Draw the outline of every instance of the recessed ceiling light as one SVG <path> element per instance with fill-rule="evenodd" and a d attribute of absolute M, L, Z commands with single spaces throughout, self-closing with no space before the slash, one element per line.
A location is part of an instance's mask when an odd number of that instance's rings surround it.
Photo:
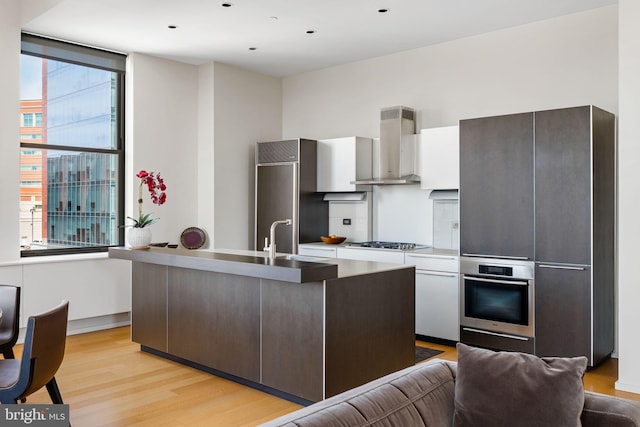
<path fill-rule="evenodd" d="M 177 26 L 175 25 L 168 25 L 168 28 L 171 29 L 177 29 Z"/>
<path fill-rule="evenodd" d="M 313 34 L 317 31 L 313 30 L 308 30 L 307 29 L 306 34 Z"/>
<path fill-rule="evenodd" d="M 390 9 L 386 8 L 385 8 L 378 9 L 378 12 L 381 13 L 386 13 L 390 11 Z"/>
<path fill-rule="evenodd" d="M 257 47 L 249 47 L 248 50 L 253 51 L 257 50 Z"/>
<path fill-rule="evenodd" d="M 232 7 L 233 5 L 232 3 L 226 2 L 224 3 L 222 3 L 221 6 L 227 8 Z"/>

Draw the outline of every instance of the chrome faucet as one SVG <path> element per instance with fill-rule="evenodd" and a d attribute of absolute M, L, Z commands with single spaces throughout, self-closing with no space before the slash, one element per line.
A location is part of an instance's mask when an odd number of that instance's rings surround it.
<path fill-rule="evenodd" d="M 270 242 L 267 242 L 267 240 L 265 237 L 265 246 L 263 250 L 269 252 L 269 257 L 272 259 L 276 257 L 276 244 L 275 231 L 277 226 L 281 224 L 286 225 L 291 225 L 292 223 L 291 219 L 287 219 L 283 220 L 277 220 L 273 222 L 270 228 Z"/>

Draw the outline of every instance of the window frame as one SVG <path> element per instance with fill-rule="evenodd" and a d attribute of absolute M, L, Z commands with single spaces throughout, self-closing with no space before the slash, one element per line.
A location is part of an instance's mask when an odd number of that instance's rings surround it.
<path fill-rule="evenodd" d="M 109 247 L 122 246 L 124 242 L 125 194 L 125 90 L 126 64 L 126 55 L 119 53 L 39 36 L 27 33 L 21 33 L 21 54 L 95 68 L 116 73 L 117 94 L 116 105 L 117 114 L 116 133 L 116 148 L 110 149 L 57 145 L 19 141 L 19 149 L 52 150 L 116 155 L 118 168 L 116 188 L 117 211 L 116 216 L 118 243 L 113 245 L 97 246 L 70 246 L 62 248 L 29 250 L 20 250 L 20 257 L 32 257 L 107 252 Z"/>

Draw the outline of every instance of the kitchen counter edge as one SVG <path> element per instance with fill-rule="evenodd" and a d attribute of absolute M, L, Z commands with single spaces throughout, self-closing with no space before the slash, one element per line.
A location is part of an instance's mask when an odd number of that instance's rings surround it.
<path fill-rule="evenodd" d="M 273 260 L 269 259 L 264 252 L 244 250 L 193 250 L 152 247 L 148 249 L 131 249 L 123 247 L 110 247 L 109 252 L 109 257 L 119 259 L 207 271 L 268 279 L 296 283 L 313 282 L 374 273 L 396 269 L 409 268 L 405 265 L 374 262 L 333 259 L 320 259 L 316 262 L 312 262 L 286 259 L 285 254 Z"/>

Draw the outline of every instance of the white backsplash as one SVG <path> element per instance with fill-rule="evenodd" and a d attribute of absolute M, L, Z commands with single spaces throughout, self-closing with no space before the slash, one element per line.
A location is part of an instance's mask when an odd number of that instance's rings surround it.
<path fill-rule="evenodd" d="M 444 249 L 459 249 L 459 227 L 458 200 L 433 200 L 433 247 Z"/>
<path fill-rule="evenodd" d="M 375 186 L 373 193 L 373 215 L 374 221 L 373 240 L 402 241 L 429 245 L 433 245 L 433 205 L 429 197 L 430 192 L 426 190 L 421 190 L 419 185 L 389 185 L 385 186 Z"/>
<path fill-rule="evenodd" d="M 373 240 L 410 242 L 445 249 L 459 249 L 458 200 L 433 200 L 429 198 L 430 191 L 420 189 L 419 185 L 389 185 L 387 186 L 375 186 L 373 191 L 368 193 L 366 201 L 329 201 L 329 233 L 347 237 L 347 241 L 358 242 Z M 351 220 L 351 225 L 344 225 L 344 219 Z"/>
<path fill-rule="evenodd" d="M 370 193 L 366 201 L 351 201 L 347 202 L 339 201 L 333 201 L 329 202 L 329 233 L 339 236 L 347 237 L 347 241 L 356 242 L 368 241 L 372 240 L 371 203 Z M 344 223 L 350 221 L 350 225 Z"/>

